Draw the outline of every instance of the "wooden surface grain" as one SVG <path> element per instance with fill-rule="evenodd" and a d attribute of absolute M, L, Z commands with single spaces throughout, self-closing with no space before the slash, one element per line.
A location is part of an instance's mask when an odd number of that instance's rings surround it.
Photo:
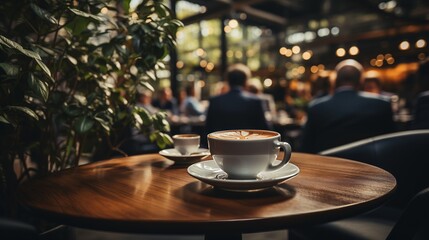
<path fill-rule="evenodd" d="M 47 177 L 33 180 L 22 185 L 18 192 L 18 198 L 22 204 L 40 216 L 62 223 L 80 227 L 105 230 L 142 233 L 193 233 L 198 234 L 222 232 L 250 232 L 265 231 L 328 221 L 350 216 L 372 209 L 385 201 L 396 186 L 396 181 L 390 173 L 376 167 L 349 160 L 293 152 L 291 161 L 302 170 L 296 177 L 268 190 L 251 193 L 235 193 L 218 190 L 188 175 L 186 170 L 187 166 L 176 166 L 170 161 L 157 154 L 143 155 L 102 161 L 55 173 Z"/>

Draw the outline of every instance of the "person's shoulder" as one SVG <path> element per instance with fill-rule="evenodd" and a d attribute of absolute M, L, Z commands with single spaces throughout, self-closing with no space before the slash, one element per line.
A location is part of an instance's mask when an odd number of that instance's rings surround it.
<path fill-rule="evenodd" d="M 317 107 L 322 105 L 329 101 L 332 97 L 331 95 L 327 95 L 325 96 L 313 99 L 314 100 L 310 101 L 308 107 L 311 108 Z"/>
<path fill-rule="evenodd" d="M 357 94 L 361 97 L 370 101 L 374 101 L 390 103 L 391 96 L 388 96 L 377 94 L 366 92 L 360 92 Z"/>
<path fill-rule="evenodd" d="M 216 103 L 220 101 L 224 101 L 225 98 L 227 98 L 227 93 L 223 94 L 222 94 L 210 97 L 209 99 L 209 103 L 211 104 Z"/>
<path fill-rule="evenodd" d="M 419 93 L 417 97 L 420 98 L 429 98 L 429 91 L 426 91 Z"/>
<path fill-rule="evenodd" d="M 251 101 L 262 101 L 262 100 L 259 96 L 252 93 L 247 92 L 243 91 L 242 91 L 240 95 L 242 97 Z"/>

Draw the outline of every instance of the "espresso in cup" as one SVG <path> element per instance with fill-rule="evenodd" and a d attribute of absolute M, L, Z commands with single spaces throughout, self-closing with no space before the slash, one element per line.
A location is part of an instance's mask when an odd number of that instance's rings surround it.
<path fill-rule="evenodd" d="M 291 154 L 291 148 L 289 144 L 285 142 L 281 142 L 280 134 L 276 132 L 265 130 L 227 130 L 210 133 L 208 136 L 208 142 L 210 151 L 213 158 L 219 167 L 228 174 L 228 178 L 235 179 L 255 179 L 260 172 L 267 171 L 272 171 L 280 168 L 289 162 Z M 276 164 L 273 163 L 277 158 L 280 147 L 285 151 L 284 158 Z"/>
<path fill-rule="evenodd" d="M 198 151 L 200 144 L 200 136 L 196 134 L 178 134 L 171 137 L 173 138 L 174 148 L 182 155 L 189 155 Z"/>

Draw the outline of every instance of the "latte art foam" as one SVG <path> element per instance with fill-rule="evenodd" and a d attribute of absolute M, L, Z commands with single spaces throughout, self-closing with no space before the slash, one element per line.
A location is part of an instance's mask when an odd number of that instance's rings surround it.
<path fill-rule="evenodd" d="M 269 138 L 275 136 L 274 134 L 267 132 L 249 131 L 226 131 L 222 132 L 212 133 L 211 136 L 217 138 L 222 139 L 241 140 L 245 140 L 260 139 Z"/>

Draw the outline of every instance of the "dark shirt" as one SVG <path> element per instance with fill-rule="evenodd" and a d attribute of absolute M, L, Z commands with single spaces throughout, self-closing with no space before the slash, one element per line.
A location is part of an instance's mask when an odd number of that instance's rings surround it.
<path fill-rule="evenodd" d="M 175 98 L 172 98 L 172 99 L 165 102 L 161 102 L 160 100 L 156 99 L 152 102 L 153 107 L 163 110 L 170 111 L 172 114 L 177 115 L 179 112 L 177 101 Z"/>
<path fill-rule="evenodd" d="M 261 99 L 251 94 L 245 92 L 238 88 L 233 88 L 228 93 L 211 98 L 207 114 L 206 123 L 206 129 L 208 133 L 220 130 L 237 129 L 269 129 L 269 126 L 265 118 L 263 103 Z"/>
<path fill-rule="evenodd" d="M 334 147 L 349 143 L 366 138 L 387 133 L 394 131 L 393 115 L 390 102 L 379 96 L 356 91 L 349 89 L 338 91 L 332 96 L 327 96 L 311 102 L 308 111 L 308 115 L 307 122 L 304 128 L 302 140 L 301 151 L 314 153 Z"/>
<path fill-rule="evenodd" d="M 414 108 L 414 119 L 412 123 L 412 128 L 415 129 L 428 129 L 429 127 L 429 91 L 425 91 L 425 92 L 420 93 L 417 98 Z"/>

